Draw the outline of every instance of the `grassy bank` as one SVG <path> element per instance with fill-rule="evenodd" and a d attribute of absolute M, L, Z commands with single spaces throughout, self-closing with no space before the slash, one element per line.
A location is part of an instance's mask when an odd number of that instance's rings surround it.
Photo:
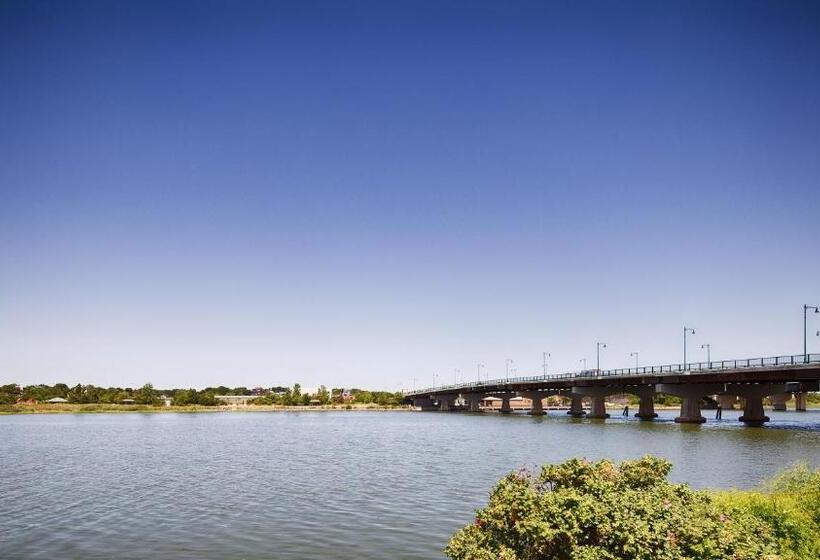
<path fill-rule="evenodd" d="M 51 404 L 39 403 L 37 404 L 22 404 L 0 405 L 0 414 L 65 414 L 88 413 L 121 413 L 132 412 L 155 413 L 186 413 L 209 412 L 279 412 L 308 411 L 312 412 L 331 411 L 369 411 L 410 410 L 404 406 L 381 406 L 372 404 L 331 405 L 309 406 L 257 405 L 237 406 L 205 406 L 199 405 L 169 406 L 102 404 Z"/>

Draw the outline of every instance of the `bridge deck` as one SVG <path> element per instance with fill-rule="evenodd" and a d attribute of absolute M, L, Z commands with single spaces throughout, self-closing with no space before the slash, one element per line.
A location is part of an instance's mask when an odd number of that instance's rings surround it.
<path fill-rule="evenodd" d="M 555 390 L 589 386 L 622 386 L 668 384 L 733 383 L 774 383 L 797 382 L 811 383 L 820 381 L 820 354 L 796 355 L 719 361 L 707 363 L 703 362 L 605 370 L 592 370 L 546 375 L 496 379 L 486 381 L 431 387 L 406 393 L 406 397 L 459 393 L 502 393 L 531 390 Z"/>

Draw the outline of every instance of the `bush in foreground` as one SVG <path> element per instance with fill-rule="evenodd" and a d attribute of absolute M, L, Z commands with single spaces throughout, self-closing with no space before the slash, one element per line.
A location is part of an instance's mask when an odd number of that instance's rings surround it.
<path fill-rule="evenodd" d="M 671 484 L 667 479 L 672 464 L 665 460 L 648 456 L 636 461 L 625 461 L 619 465 L 607 460 L 596 462 L 574 459 L 558 465 L 545 465 L 538 475 L 523 471 L 505 476 L 491 492 L 489 504 L 477 512 L 475 522 L 456 533 L 446 547 L 446 554 L 453 559 L 554 560 L 791 560 L 817 558 L 820 550 L 820 473 L 799 469 L 781 477 L 765 492 L 720 492 L 696 491 L 683 484 Z"/>

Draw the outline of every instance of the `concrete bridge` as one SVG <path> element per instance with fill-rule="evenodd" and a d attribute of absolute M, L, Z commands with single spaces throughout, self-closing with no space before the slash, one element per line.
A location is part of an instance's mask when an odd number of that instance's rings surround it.
<path fill-rule="evenodd" d="M 568 373 L 499 379 L 427 388 L 406 393 L 405 400 L 424 410 L 453 410 L 459 401 L 467 404 L 459 409 L 479 412 L 481 400 L 489 396 L 502 399 L 500 413 L 511 413 L 510 399 L 519 395 L 532 400 L 530 414 L 543 415 L 543 398 L 555 395 L 569 397 L 571 404 L 568 414 L 577 417 L 606 418 L 605 397 L 624 393 L 639 396 L 640 404 L 636 417 L 647 421 L 657 416 L 654 410 L 654 398 L 658 393 L 681 397 L 681 410 L 675 421 L 682 423 L 702 423 L 701 400 L 713 395 L 724 408 L 729 408 L 741 396 L 744 414 L 738 419 L 747 425 L 760 426 L 770 419 L 764 414 L 763 398 L 772 397 L 776 410 L 785 410 L 786 403 L 794 394 L 797 410 L 806 410 L 806 392 L 820 390 L 820 354 L 800 354 L 796 355 L 605 370 L 590 370 Z M 583 408 L 584 398 L 590 401 L 589 414 Z"/>

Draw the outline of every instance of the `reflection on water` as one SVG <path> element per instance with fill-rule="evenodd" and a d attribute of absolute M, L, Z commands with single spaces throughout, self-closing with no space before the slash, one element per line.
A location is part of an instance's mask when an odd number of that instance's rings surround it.
<path fill-rule="evenodd" d="M 472 519 L 472 511 L 486 502 L 488 490 L 499 477 L 512 470 L 581 455 L 590 458 L 634 458 L 651 452 L 674 461 L 673 479 L 701 487 L 750 487 L 797 460 L 820 467 L 820 413 L 768 412 L 773 421 L 765 428 L 743 428 L 737 421 L 738 412 L 724 411 L 724 420 L 703 425 L 676 425 L 670 410 L 653 423 L 616 417 L 606 421 L 572 420 L 559 411 L 542 418 L 517 415 L 446 413 L 360 412 L 48 415 L 0 417 L 0 470 L 4 493 L 0 505 L 0 558 L 242 558 L 246 559 L 369 558 L 438 558 L 450 534 Z"/>

